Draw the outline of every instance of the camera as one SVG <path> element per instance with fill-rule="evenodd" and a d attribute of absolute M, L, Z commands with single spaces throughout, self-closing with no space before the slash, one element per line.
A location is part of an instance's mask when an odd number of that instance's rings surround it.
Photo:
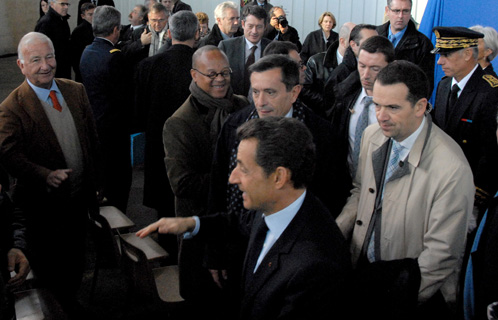
<path fill-rule="evenodd" d="M 276 19 L 278 19 L 278 23 L 282 28 L 286 28 L 288 26 L 288 22 L 285 16 L 280 16 Z"/>

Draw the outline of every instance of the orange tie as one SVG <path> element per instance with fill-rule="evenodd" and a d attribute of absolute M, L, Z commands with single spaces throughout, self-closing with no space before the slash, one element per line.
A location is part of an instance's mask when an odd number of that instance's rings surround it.
<path fill-rule="evenodd" d="M 60 112 L 62 111 L 62 107 L 59 102 L 56 96 L 56 92 L 55 90 L 51 90 L 49 95 L 51 99 L 53 104 L 53 108 Z"/>

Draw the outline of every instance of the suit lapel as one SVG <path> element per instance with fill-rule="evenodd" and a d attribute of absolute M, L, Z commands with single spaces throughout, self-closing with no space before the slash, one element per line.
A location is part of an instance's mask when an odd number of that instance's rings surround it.
<path fill-rule="evenodd" d="M 476 88 L 482 76 L 482 71 L 479 66 L 474 72 L 465 86 L 456 103 L 453 110 L 451 110 L 448 118 L 448 122 L 445 127 L 450 132 L 454 132 L 459 125 L 462 118 L 466 111 L 471 108 L 476 97 L 477 92 Z"/>
<path fill-rule="evenodd" d="M 41 135 L 46 138 L 46 142 L 50 145 L 50 149 L 56 151 L 58 155 L 64 159 L 62 151 L 52 126 L 45 112 L 41 103 L 36 94 L 25 80 L 21 86 L 20 91 L 20 104 L 32 120 L 32 121 L 38 125 L 38 129 Z"/>
<path fill-rule="evenodd" d="M 307 214 L 312 208 L 311 194 L 308 192 L 303 203 L 303 204 L 296 215 L 282 234 L 265 256 L 255 273 L 249 278 L 245 279 L 244 287 L 244 303 L 252 299 L 265 284 L 280 268 L 280 256 L 289 252 L 290 252 L 296 240 L 306 224 L 306 220 Z M 252 229 L 250 241 L 253 241 L 255 231 Z M 246 268 L 246 262 L 243 267 Z"/>
<path fill-rule="evenodd" d="M 439 83 L 440 88 L 437 93 L 437 97 L 434 111 L 435 115 L 435 120 L 438 125 L 445 131 L 447 125 L 446 118 L 446 112 L 451 112 L 448 109 L 448 105 L 449 97 L 451 90 L 451 78 L 445 78 L 449 80 L 444 79 Z"/>

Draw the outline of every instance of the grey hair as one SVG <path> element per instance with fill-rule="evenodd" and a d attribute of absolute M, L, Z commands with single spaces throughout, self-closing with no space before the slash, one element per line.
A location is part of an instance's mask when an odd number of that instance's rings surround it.
<path fill-rule="evenodd" d="M 349 26 L 345 23 L 346 24 L 343 24 L 339 30 L 339 38 L 341 38 L 345 39 L 348 44 L 349 42 L 349 38 L 351 30 L 350 30 Z"/>
<path fill-rule="evenodd" d="M 18 48 L 18 59 L 22 62 L 20 63 L 24 63 L 24 58 L 22 52 L 25 46 L 31 43 L 36 42 L 48 43 L 54 53 L 54 48 L 53 44 L 50 38 L 48 38 L 45 34 L 37 32 L 30 32 L 25 35 L 22 38 L 19 43 Z"/>
<path fill-rule="evenodd" d="M 105 37 L 111 35 L 116 27 L 120 28 L 121 22 L 121 14 L 118 10 L 111 6 L 103 5 L 105 6 L 98 6 L 95 10 L 93 17 L 92 27 L 95 37 Z"/>
<path fill-rule="evenodd" d="M 221 19 L 225 17 L 226 17 L 226 11 L 227 9 L 231 9 L 238 10 L 238 6 L 233 2 L 231 1 L 226 1 L 217 5 L 214 11 L 214 15 L 215 19 L 219 18 Z"/>
<path fill-rule="evenodd" d="M 498 33 L 494 28 L 487 26 L 488 27 L 484 27 L 481 25 L 476 25 L 469 28 L 470 29 L 481 33 L 484 34 L 484 39 L 483 37 L 485 48 L 489 49 L 493 52 L 487 57 L 488 62 L 491 62 L 498 54 Z"/>
<path fill-rule="evenodd" d="M 172 15 L 169 19 L 169 29 L 171 33 L 172 38 L 178 41 L 186 41 L 195 38 L 196 32 L 198 32 L 199 26 L 199 22 L 196 16 L 192 11 L 182 10 Z"/>

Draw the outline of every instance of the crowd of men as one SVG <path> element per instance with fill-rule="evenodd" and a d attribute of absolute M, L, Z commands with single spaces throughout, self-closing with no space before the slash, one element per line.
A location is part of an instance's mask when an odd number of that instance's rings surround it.
<path fill-rule="evenodd" d="M 341 319 L 484 319 L 488 305 L 498 300 L 498 221 L 497 214 L 498 166 L 498 81 L 490 63 L 498 52 L 498 33 L 491 27 L 435 27 L 436 45 L 418 31 L 411 17 L 412 0 L 387 0 L 385 25 L 345 22 L 329 44 L 324 33 L 325 50 L 301 57 L 302 46 L 296 29 L 289 25 L 283 8 L 255 0 L 241 8 L 231 1 L 221 2 L 214 11 L 215 24 L 201 36 L 201 24 L 206 24 L 207 15 L 192 13 L 192 7 L 179 0 L 147 1 L 132 8 L 127 26 L 121 26 L 121 14 L 112 3 L 79 1 L 81 22 L 70 34 L 67 22 L 69 2 L 49 0 L 49 10 L 19 43 L 17 64 L 27 79 L 0 104 L 0 144 L 2 227 L 1 255 L 8 258 L 8 270 L 2 266 L 0 313 L 13 313 L 9 289 L 23 282 L 31 266 L 40 285 L 48 288 L 73 318 L 84 317 L 77 299 L 85 258 L 86 221 L 103 203 L 127 211 L 131 181 L 130 133 L 145 132 L 144 205 L 157 210 L 158 220 L 136 233 L 141 238 L 158 231 L 161 245 L 172 255 L 167 264 L 179 264 L 181 296 L 194 306 L 190 312 L 197 317 L 208 315 L 218 319 L 323 319 L 334 317 Z M 446 76 L 434 87 L 434 63 L 441 65 Z M 5 191 L 11 183 L 4 176 L 15 178 L 14 189 Z M 435 90 L 434 107 L 428 101 Z M 76 81 L 70 80 L 72 66 Z"/>

